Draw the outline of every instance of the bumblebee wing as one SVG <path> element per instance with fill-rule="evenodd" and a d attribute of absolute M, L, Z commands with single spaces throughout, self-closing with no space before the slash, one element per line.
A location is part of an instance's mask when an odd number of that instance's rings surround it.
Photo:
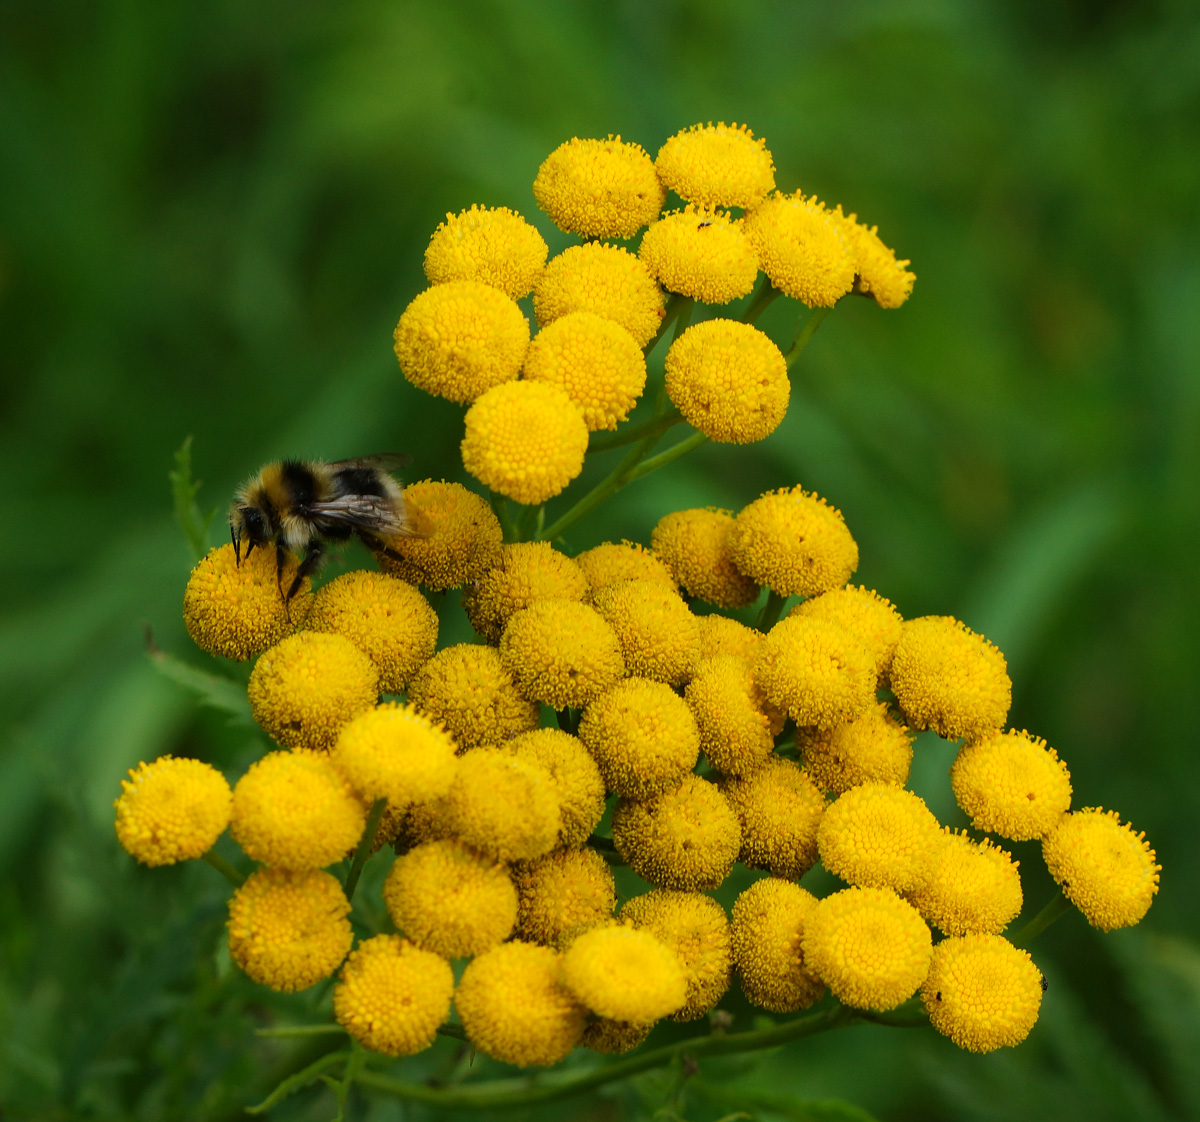
<path fill-rule="evenodd" d="M 383 537 L 398 537 L 411 536 L 413 532 L 402 508 L 398 508 L 395 500 L 384 496 L 349 494 L 330 501 L 310 504 L 306 509 L 311 516 L 318 519 L 327 519 L 345 524 L 355 529 Z"/>
<path fill-rule="evenodd" d="M 412 463 L 412 457 L 406 454 L 398 453 L 381 453 L 357 457 L 335 462 L 329 465 L 334 469 L 365 467 L 374 468 L 385 472 L 392 473 L 408 466 Z"/>

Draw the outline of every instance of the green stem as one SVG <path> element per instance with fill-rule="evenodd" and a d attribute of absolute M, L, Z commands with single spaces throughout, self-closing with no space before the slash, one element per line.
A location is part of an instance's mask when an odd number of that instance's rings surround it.
<path fill-rule="evenodd" d="M 594 834 L 589 837 L 586 844 L 602 856 L 610 866 L 619 867 L 626 867 L 628 863 L 619 852 L 611 839 Z"/>
<path fill-rule="evenodd" d="M 1035 916 L 1010 938 L 1010 942 L 1018 946 L 1026 946 L 1043 931 L 1072 909 L 1072 905 L 1060 890 Z"/>
<path fill-rule="evenodd" d="M 742 322 L 753 324 L 780 293 L 773 285 L 768 277 L 764 274 L 758 289 L 741 317 Z"/>
<path fill-rule="evenodd" d="M 345 1029 L 339 1024 L 331 1023 L 306 1025 L 284 1026 L 257 1029 L 254 1035 L 264 1038 L 285 1038 L 308 1037 L 339 1034 L 345 1034 Z"/>
<path fill-rule="evenodd" d="M 629 477 L 625 482 L 631 482 L 644 476 L 672 462 L 676 459 L 704 443 L 709 439 L 706 434 L 698 431 L 661 453 L 644 461 L 630 472 Z"/>
<path fill-rule="evenodd" d="M 649 355 L 660 339 L 670 327 L 682 309 L 685 299 L 677 294 L 671 294 L 664 310 L 664 316 L 655 334 L 643 349 L 645 355 Z"/>
<path fill-rule="evenodd" d="M 386 808 L 386 799 L 380 797 L 373 804 L 368 815 L 362 838 L 356 851 L 344 887 L 345 894 L 348 900 L 352 902 L 354 892 L 363 868 L 372 851 L 379 825 Z"/>
<path fill-rule="evenodd" d="M 503 541 L 507 543 L 516 541 L 516 531 L 508 510 L 507 498 L 489 490 L 489 502 L 502 528 Z"/>
<path fill-rule="evenodd" d="M 810 310 L 807 316 L 802 318 L 799 324 L 792 344 L 785 356 L 786 366 L 790 370 L 803 352 L 817 329 L 832 309 L 819 307 Z"/>
<path fill-rule="evenodd" d="M 210 850 L 203 855 L 203 859 L 226 878 L 234 887 L 240 887 L 244 884 L 246 877 L 227 861 L 213 850 Z"/>
<path fill-rule="evenodd" d="M 623 431 L 593 438 L 587 450 L 588 454 L 605 452 L 637 441 L 649 436 L 659 436 L 675 425 L 683 421 L 682 414 L 675 407 L 667 412 Z"/>
<path fill-rule="evenodd" d="M 755 624 L 756 629 L 760 631 L 767 631 L 777 622 L 789 597 L 781 594 L 772 589 L 768 589 L 768 597 L 761 610 Z"/>

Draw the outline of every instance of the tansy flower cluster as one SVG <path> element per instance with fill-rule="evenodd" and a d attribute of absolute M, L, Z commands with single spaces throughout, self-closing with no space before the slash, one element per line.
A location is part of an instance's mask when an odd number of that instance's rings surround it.
<path fill-rule="evenodd" d="M 964 1048 L 983 1052 L 1022 1041 L 1037 1019 L 1043 982 L 1029 955 L 1002 935 L 1024 906 L 1019 870 L 1004 842 L 1036 840 L 1067 899 L 1104 931 L 1139 922 L 1158 888 L 1154 850 L 1112 811 L 1074 810 L 1067 766 L 1041 738 L 1006 727 L 1012 688 L 1000 650 L 951 616 L 907 618 L 878 591 L 852 584 L 860 550 L 840 510 L 802 485 L 769 490 L 735 511 L 701 507 L 667 512 L 645 543 L 609 541 L 572 555 L 536 508 L 578 476 L 594 433 L 626 424 L 651 378 L 646 360 L 673 306 L 677 331 L 663 362 L 657 435 L 680 419 L 711 440 L 737 444 L 768 437 L 788 408 L 790 357 L 746 318 L 680 319 L 686 301 L 725 306 L 762 284 L 751 310 L 778 292 L 821 310 L 855 290 L 890 308 L 904 303 L 914 279 L 873 230 L 810 196 L 777 192 L 771 153 L 745 126 L 687 128 L 651 155 L 618 137 L 566 142 L 544 161 L 533 194 L 555 225 L 586 240 L 552 259 L 537 229 L 512 209 L 475 206 L 438 226 L 424 258 L 430 286 L 405 309 L 394 334 L 400 368 L 415 386 L 466 406 L 461 461 L 491 495 L 430 478 L 404 488 L 413 536 L 387 541 L 376 571 L 349 571 L 285 602 L 272 546 L 239 561 L 228 544 L 199 561 L 183 595 L 188 634 L 213 657 L 249 661 L 248 709 L 272 746 L 231 785 L 210 764 L 167 756 L 133 770 L 116 805 L 119 841 L 149 866 L 206 856 L 226 829 L 255 868 L 229 901 L 229 953 L 251 979 L 279 991 L 303 990 L 333 976 L 332 1016 L 363 1047 L 395 1057 L 424 1050 L 453 1014 L 473 1047 L 511 1065 L 555 1065 L 579 1044 L 606 1053 L 636 1048 L 660 1019 L 697 1020 L 716 1008 L 736 979 L 750 1004 L 775 1014 L 807 1009 L 827 993 L 848 1008 L 886 1013 L 918 995 L 934 1027 Z M 945 827 L 907 785 L 916 730 L 962 742 L 949 781 L 970 830 Z M 477 642 L 440 646 L 435 595 L 457 588 Z M 351 910 L 360 868 L 374 852 L 390 863 L 377 907 Z M 712 896 L 738 865 L 755 873 L 729 912 Z M 818 863 L 843 884 L 819 899 L 797 882 Z M 645 890 L 619 899 L 611 865 L 628 865 Z M 636 252 L 602 239 L 628 239 L 647 228 Z M 536 334 L 519 302 L 531 296 Z M 283 589 L 297 563 L 284 557 Z"/>

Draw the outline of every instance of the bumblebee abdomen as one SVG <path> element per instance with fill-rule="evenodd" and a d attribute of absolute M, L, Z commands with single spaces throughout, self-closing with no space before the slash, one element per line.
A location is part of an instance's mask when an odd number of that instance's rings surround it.
<path fill-rule="evenodd" d="M 344 467 L 336 470 L 333 474 L 333 484 L 336 496 L 355 495 L 368 495 L 387 498 L 391 493 L 379 471 L 368 467 Z"/>

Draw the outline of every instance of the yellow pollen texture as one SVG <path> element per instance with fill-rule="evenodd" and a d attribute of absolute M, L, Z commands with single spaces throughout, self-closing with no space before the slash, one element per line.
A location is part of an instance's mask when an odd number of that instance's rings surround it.
<path fill-rule="evenodd" d="M 130 780 L 121 780 L 122 794 L 115 802 L 116 811 L 115 828 L 120 844 L 141 863 L 151 866 L 165 865 L 201 856 L 211 848 L 230 821 L 232 798 L 229 786 L 223 775 L 210 765 L 201 761 L 166 755 L 129 771 Z"/>
<path fill-rule="evenodd" d="M 698 508 L 673 512 L 659 520 L 651 534 L 652 549 L 662 558 L 678 582 L 690 595 L 720 608 L 745 607 L 759 596 L 759 585 L 736 569 L 730 549 L 730 536 L 736 521 L 729 511 L 712 508 Z"/>
<path fill-rule="evenodd" d="M 814 197 L 807 198 L 797 191 L 794 195 L 774 194 L 746 215 L 744 221 L 746 235 L 758 253 L 761 267 L 777 289 L 811 307 L 831 307 L 852 288 L 856 272 L 856 261 L 839 215 L 831 212 Z"/>
<path fill-rule="evenodd" d="M 685 210 L 666 215 L 652 224 L 643 236 L 638 252 L 640 258 L 666 290 L 710 304 L 720 305 L 749 294 L 758 275 L 757 254 L 742 232 L 741 224 L 722 212 L 694 208 L 689 205 Z"/>
<path fill-rule="evenodd" d="M 655 164 L 660 180 L 682 198 L 703 207 L 731 207 L 754 208 L 775 188 L 773 158 L 761 138 L 756 139 L 748 126 L 721 122 L 714 126 L 711 122 L 706 125 L 695 125 L 674 135 L 659 149 Z"/>
<path fill-rule="evenodd" d="M 515 300 L 528 295 L 542 272 L 548 253 L 547 244 L 535 228 L 520 215 L 506 207 L 490 208 L 475 205 L 457 215 L 447 214 L 446 220 L 438 226 L 424 254 L 424 266 L 427 279 L 434 285 L 455 281 L 478 281 L 494 286 Z"/>
<path fill-rule="evenodd" d="M 721 786 L 740 823 L 742 838 L 739 860 L 749 867 L 766 869 L 778 878 L 797 879 L 816 862 L 818 829 L 826 807 L 824 796 L 804 771 L 792 761 L 776 756 L 769 756 L 763 766 L 743 777 L 723 780 Z"/>
<path fill-rule="evenodd" d="M 733 908 L 731 930 L 731 947 L 733 959 L 741 979 L 742 988 L 751 1004 L 778 1013 L 794 1012 L 810 1007 L 824 995 L 826 986 L 805 969 L 801 946 L 805 922 L 818 901 L 810 892 L 789 880 L 769 876 L 756 882 L 738 896 Z"/>
<path fill-rule="evenodd" d="M 678 1010 L 687 1000 L 687 982 L 685 972 L 677 954 L 649 931 L 636 929 L 629 924 L 593 928 L 575 939 L 562 959 L 562 982 L 588 1009 L 600 1016 L 633 1024 L 648 1024 Z"/>
<path fill-rule="evenodd" d="M 494 567 L 485 572 L 464 594 L 463 606 L 474 629 L 490 643 L 497 643 L 511 615 L 540 599 L 555 598 L 581 601 L 588 595 L 588 579 L 576 562 L 544 541 L 504 544 Z"/>

